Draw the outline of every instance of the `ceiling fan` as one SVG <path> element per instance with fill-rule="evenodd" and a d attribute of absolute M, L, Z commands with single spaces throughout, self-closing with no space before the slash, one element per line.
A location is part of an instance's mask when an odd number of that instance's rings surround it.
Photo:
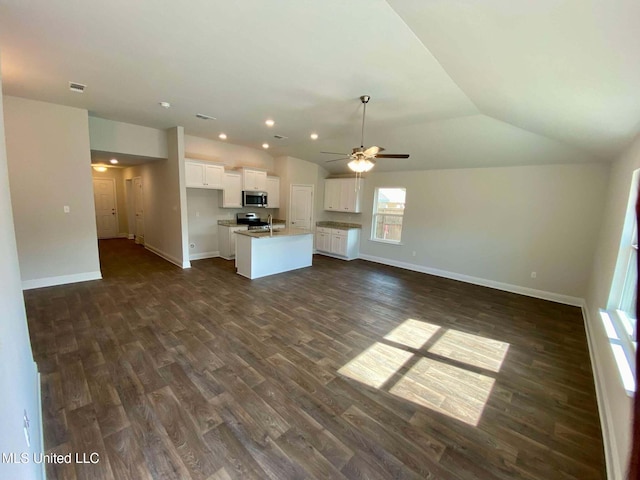
<path fill-rule="evenodd" d="M 361 138 L 361 143 L 360 147 L 353 148 L 351 154 L 331 152 L 320 152 L 324 154 L 344 155 L 344 157 L 326 161 L 331 162 L 350 159 L 348 165 L 351 170 L 360 173 L 367 172 L 373 168 L 376 158 L 395 158 L 404 159 L 409 158 L 409 154 L 386 154 L 382 153 L 385 149 L 381 147 L 375 146 L 364 148 L 364 130 L 365 124 L 366 106 L 371 97 L 368 95 L 364 95 L 359 98 L 364 105 L 363 112 Z"/>

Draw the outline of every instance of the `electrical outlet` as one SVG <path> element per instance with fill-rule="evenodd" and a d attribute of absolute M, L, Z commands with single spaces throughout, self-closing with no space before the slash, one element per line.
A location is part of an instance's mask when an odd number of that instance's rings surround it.
<path fill-rule="evenodd" d="M 198 211 L 196 211 L 195 215 L 196 217 L 200 217 L 200 212 Z"/>
<path fill-rule="evenodd" d="M 417 256 L 416 255 L 416 251 L 413 251 L 412 254 L 413 257 Z"/>
<path fill-rule="evenodd" d="M 537 278 L 537 272 L 533 271 L 531 273 L 531 278 L 533 279 Z"/>
<path fill-rule="evenodd" d="M 63 208 L 64 213 L 70 213 L 70 207 L 67 205 L 66 204 Z"/>

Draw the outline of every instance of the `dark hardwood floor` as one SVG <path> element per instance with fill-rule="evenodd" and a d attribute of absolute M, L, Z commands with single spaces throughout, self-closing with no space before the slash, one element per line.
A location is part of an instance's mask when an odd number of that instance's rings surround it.
<path fill-rule="evenodd" d="M 42 377 L 45 449 L 50 453 L 99 454 L 99 463 L 47 464 L 48 478 L 87 479 L 298 479 L 605 479 L 603 448 L 587 344 L 580 309 L 358 260 L 349 263 L 317 255 L 311 268 L 251 281 L 234 274 L 233 262 L 217 259 L 194 261 L 191 270 L 182 270 L 127 240 L 99 241 L 103 280 L 24 292 L 33 349 Z"/>

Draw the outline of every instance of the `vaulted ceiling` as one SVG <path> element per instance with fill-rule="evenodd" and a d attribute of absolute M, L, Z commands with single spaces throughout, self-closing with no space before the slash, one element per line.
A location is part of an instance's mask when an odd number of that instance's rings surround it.
<path fill-rule="evenodd" d="M 266 141 L 273 156 L 288 155 L 316 162 L 333 171 L 346 171 L 346 162 L 324 163 L 331 157 L 319 151 L 347 152 L 360 144 L 361 95 L 370 94 L 364 144 L 384 146 L 389 153 L 411 153 L 409 160 L 379 159 L 377 171 L 611 161 L 640 130 L 640 2 L 633 0 L 372 0 L 277 1 L 251 0 L 134 1 L 0 0 L 0 42 L 4 93 L 88 109 L 91 115 L 156 128 L 183 125 L 187 134 L 216 139 L 221 131 L 228 135 L 228 142 L 259 148 Z M 69 80 L 88 85 L 83 95 L 68 91 Z M 197 120 L 195 113 L 211 114 L 216 120 Z M 270 117 L 277 123 L 270 129 L 263 122 Z M 160 100 L 172 103 L 169 110 L 158 106 Z M 319 134 L 318 141 L 308 138 L 313 131 Z"/>

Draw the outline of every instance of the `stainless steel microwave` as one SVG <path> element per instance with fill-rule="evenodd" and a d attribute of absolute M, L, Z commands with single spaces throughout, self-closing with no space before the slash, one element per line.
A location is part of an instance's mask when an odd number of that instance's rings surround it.
<path fill-rule="evenodd" d="M 263 208 L 268 206 L 267 193 L 258 191 L 243 191 L 243 206 L 250 207 L 263 207 Z"/>

